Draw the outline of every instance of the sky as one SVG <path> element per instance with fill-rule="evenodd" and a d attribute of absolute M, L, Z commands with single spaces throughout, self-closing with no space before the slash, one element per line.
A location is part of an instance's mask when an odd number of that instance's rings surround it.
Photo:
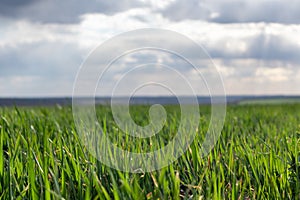
<path fill-rule="evenodd" d="M 204 48 L 212 60 L 223 81 L 226 95 L 300 95 L 300 0 L 205 0 L 201 1 L 189 0 L 112 0 L 108 1 L 100 0 L 81 1 L 77 0 L 0 0 L 0 97 L 38 97 L 71 96 L 78 71 L 83 63 L 94 50 L 109 39 L 122 33 L 142 28 L 160 28 L 173 31 L 188 37 Z M 191 69 L 191 67 L 182 63 L 171 56 L 160 52 L 143 51 L 131 55 L 115 64 L 114 69 L 105 75 L 103 84 L 97 87 L 97 94 L 108 96 L 123 75 L 134 67 L 148 62 L 169 65 L 176 60 L 175 68 L 191 82 L 193 86 L 204 85 Z M 172 73 L 153 65 L 153 70 L 137 70 L 126 78 L 116 91 L 123 95 L 128 94 L 141 85 L 144 80 L 157 82 L 167 80 L 166 85 L 177 89 L 176 94 L 181 95 L 191 95 L 180 82 L 176 73 Z M 158 84 L 145 87 L 138 91 L 138 95 L 170 95 L 170 91 L 160 88 Z M 197 94 L 204 95 L 208 92 L 200 86 L 195 89 Z M 116 45 L 108 48 L 106 54 L 113 53 L 120 46 Z M 190 57 L 198 53 L 191 50 Z M 212 67 L 211 63 L 204 66 L 208 68 Z M 212 93 L 219 94 L 218 90 Z"/>

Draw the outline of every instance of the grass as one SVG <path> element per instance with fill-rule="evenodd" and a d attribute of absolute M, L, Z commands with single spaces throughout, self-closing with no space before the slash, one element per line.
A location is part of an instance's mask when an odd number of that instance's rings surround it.
<path fill-rule="evenodd" d="M 300 198 L 300 110 L 300 104 L 287 104 L 283 105 L 233 105 L 228 107 L 225 125 L 219 140 L 207 157 L 201 158 L 199 154 L 199 149 L 209 123 L 210 111 L 209 107 L 199 107 L 202 112 L 200 121 L 201 126 L 194 141 L 186 153 L 171 165 L 160 170 L 149 173 L 141 173 L 137 174 L 121 172 L 105 166 L 89 154 L 87 150 L 80 142 L 73 121 L 71 107 L 0 108 L 0 199 L 296 199 Z M 154 149 L 166 144 L 172 137 L 177 128 L 180 115 L 178 107 L 174 106 L 167 106 L 168 118 L 166 125 L 157 137 L 134 141 L 119 131 L 114 123 L 109 107 L 99 106 L 97 110 L 99 121 L 111 135 L 112 140 L 122 148 L 128 148 L 139 153 L 142 147 L 144 151 Z M 131 114 L 137 123 L 143 125 L 147 124 L 148 118 L 144 111 L 146 106 L 132 106 Z"/>

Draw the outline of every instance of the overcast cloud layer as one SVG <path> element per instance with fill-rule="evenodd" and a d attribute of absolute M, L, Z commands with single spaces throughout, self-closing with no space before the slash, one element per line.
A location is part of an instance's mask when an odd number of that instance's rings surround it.
<path fill-rule="evenodd" d="M 212 58 L 223 78 L 227 94 L 300 94 L 300 2 L 292 0 L 284 1 L 257 0 L 251 1 L 232 1 L 226 0 L 198 1 L 190 0 L 186 1 L 172 0 L 162 2 L 157 0 L 145 1 L 95 1 L 84 2 L 77 0 L 47 0 L 43 1 L 35 0 L 17 1 L 3 0 L 0 4 L 0 97 L 15 96 L 68 96 L 72 95 L 73 84 L 77 71 L 84 60 L 91 51 L 104 41 L 120 33 L 140 28 L 164 28 L 186 35 L 204 47 Z M 140 54 L 137 58 L 129 57 L 126 65 L 119 65 L 121 71 L 125 71 L 148 60 L 155 60 L 160 63 L 169 64 L 172 60 L 159 54 Z M 118 69 L 116 74 L 112 74 L 100 94 L 107 95 L 120 75 Z M 164 92 L 149 89 L 139 93 L 142 95 L 150 93 L 154 95 L 164 95 Z M 181 69 L 185 70 L 192 80 L 192 71 L 188 66 L 180 65 Z M 152 74 L 139 74 L 136 79 Z M 113 52 L 115 47 L 110 47 L 106 53 Z M 161 79 L 165 79 L 165 75 L 157 73 Z M 197 56 L 197 52 L 191 50 L 191 55 Z M 180 45 L 180 41 L 175 41 L 176 45 Z M 167 77 L 171 83 L 173 77 Z"/>

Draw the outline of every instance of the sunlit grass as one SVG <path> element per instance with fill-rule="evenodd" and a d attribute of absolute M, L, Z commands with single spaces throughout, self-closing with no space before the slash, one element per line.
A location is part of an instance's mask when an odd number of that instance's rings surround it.
<path fill-rule="evenodd" d="M 23 108 L 0 108 L 0 199 L 90 199 L 208 199 L 300 199 L 300 169 L 299 165 L 300 137 L 300 105 L 288 105 L 257 105 L 229 106 L 225 124 L 220 139 L 207 157 L 201 158 L 199 148 L 203 140 L 210 116 L 209 107 L 200 107 L 202 112 L 200 126 L 194 141 L 186 153 L 170 166 L 154 172 L 137 174 L 121 172 L 107 167 L 90 155 L 85 147 L 81 144 L 74 125 L 71 107 Z M 137 152 L 156 149 L 173 137 L 179 122 L 180 114 L 178 107 L 168 105 L 168 122 L 156 139 L 136 140 L 121 133 L 114 123 L 109 107 L 102 106 L 97 108 L 99 122 L 111 136 L 112 140 L 119 146 Z M 145 110 L 145 106 L 133 106 L 131 112 L 134 120 L 141 125 L 147 124 L 148 120 Z"/>

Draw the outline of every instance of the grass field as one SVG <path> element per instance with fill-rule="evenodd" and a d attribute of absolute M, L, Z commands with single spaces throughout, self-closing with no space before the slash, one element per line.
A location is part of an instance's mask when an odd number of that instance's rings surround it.
<path fill-rule="evenodd" d="M 228 106 L 225 125 L 220 138 L 208 156 L 201 159 L 199 149 L 209 122 L 210 112 L 209 107 L 199 106 L 202 112 L 201 121 L 196 138 L 186 153 L 170 166 L 154 172 L 137 174 L 121 172 L 105 166 L 90 155 L 86 149 L 79 141 L 73 120 L 71 107 L 0 108 L 0 199 L 137 199 L 300 199 L 300 104 L 277 105 L 234 105 Z M 145 150 L 158 147 L 167 143 L 178 126 L 179 110 L 177 106 L 166 106 L 168 113 L 168 120 L 160 135 L 161 139 L 153 139 L 149 142 L 126 139 L 124 143 L 134 151 L 139 152 L 141 147 Z M 104 106 L 99 106 L 97 110 L 99 121 L 105 128 L 117 145 L 122 146 L 119 142 L 124 142 L 121 138 L 113 121 L 109 108 Z M 132 106 L 131 113 L 136 122 L 142 125 L 148 123 L 148 118 L 144 111 L 146 106 Z"/>

